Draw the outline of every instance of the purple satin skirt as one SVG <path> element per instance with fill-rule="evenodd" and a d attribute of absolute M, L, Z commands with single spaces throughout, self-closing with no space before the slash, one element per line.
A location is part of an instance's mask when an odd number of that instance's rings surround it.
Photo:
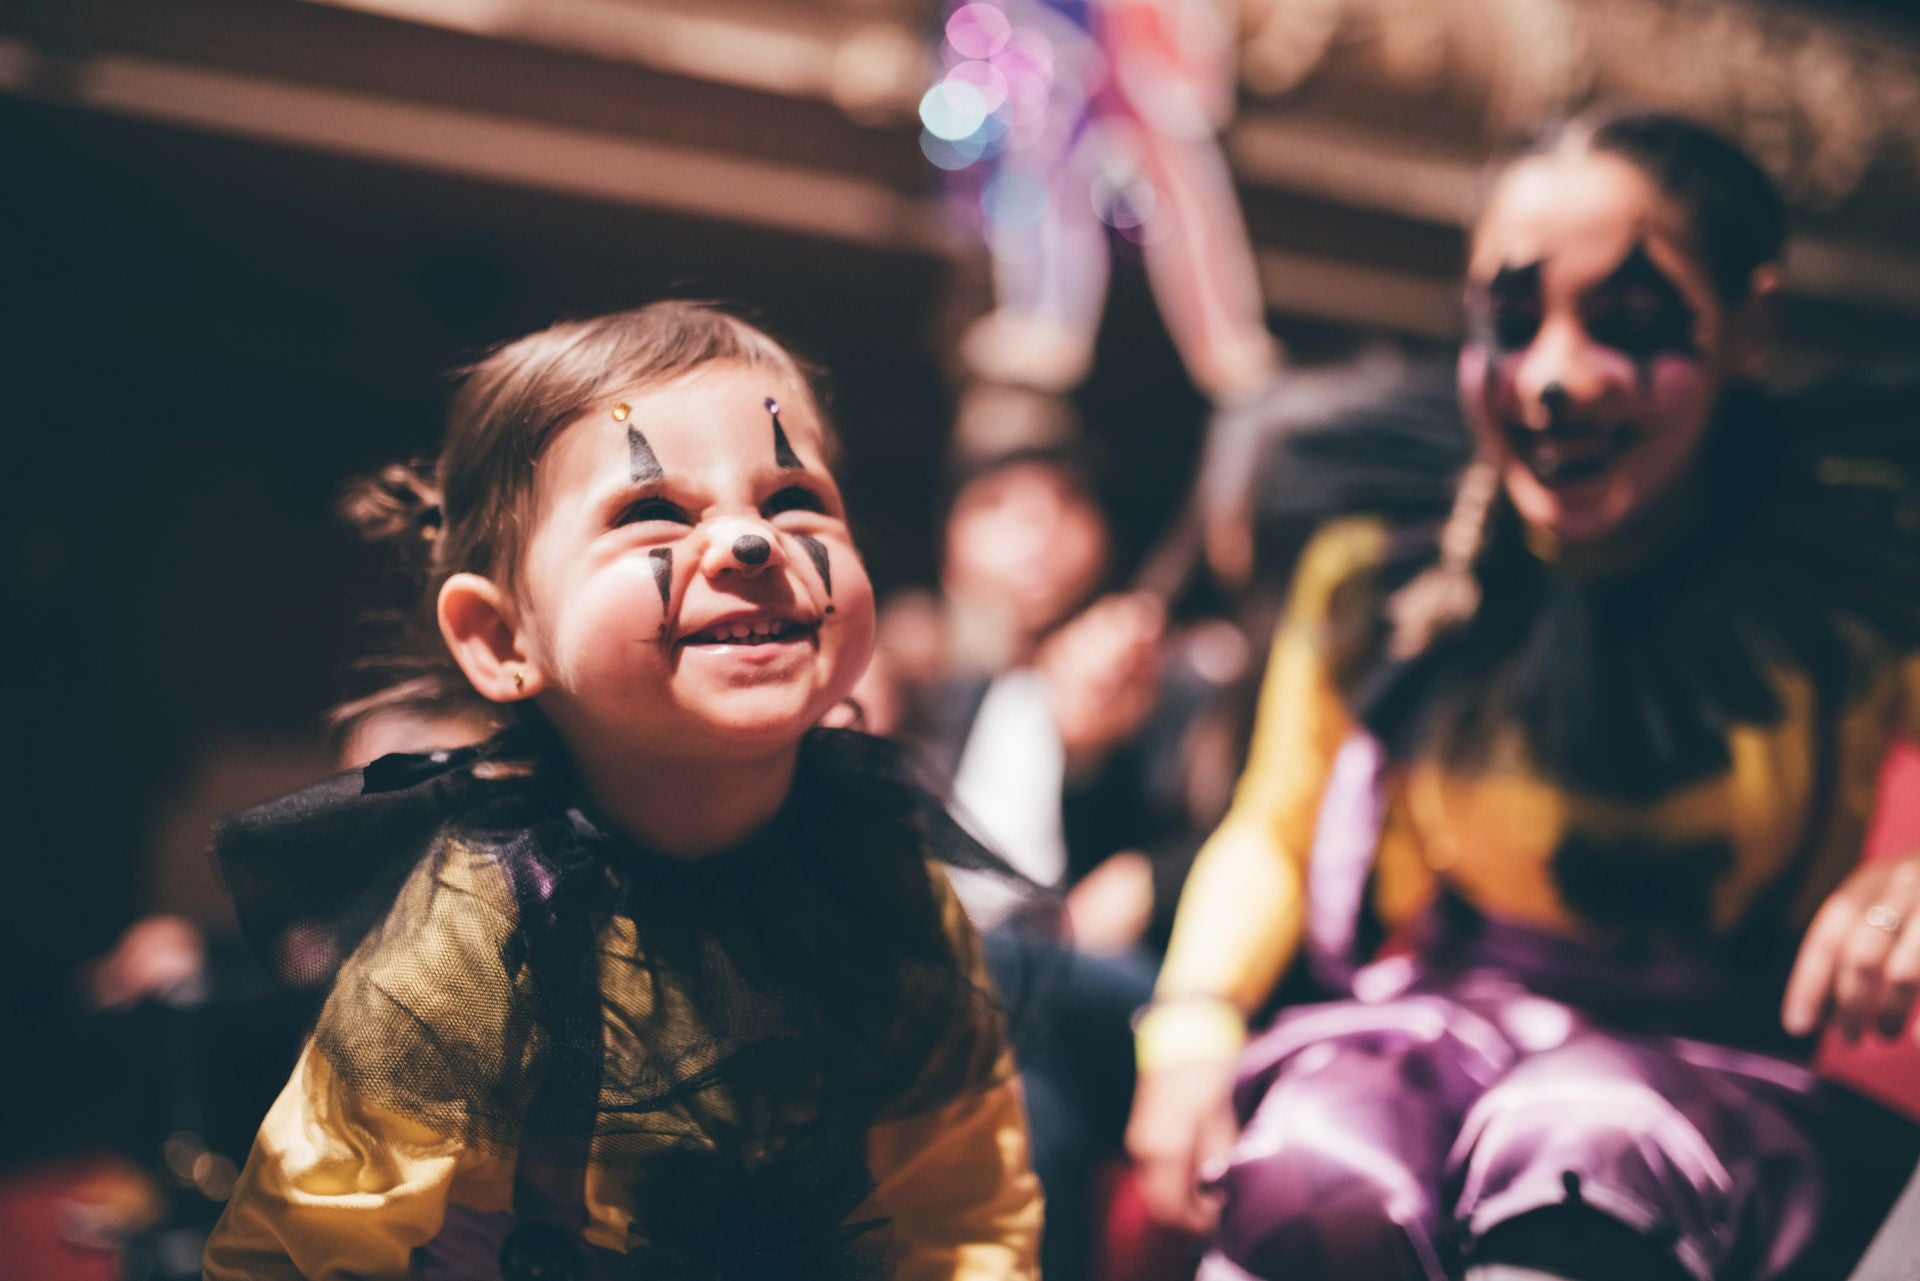
<path fill-rule="evenodd" d="M 1353 985 L 1361 999 L 1294 1009 L 1248 1048 L 1234 1096 L 1243 1134 L 1214 1182 L 1226 1200 L 1202 1281 L 1319 1278 L 1443 1281 L 1458 1272 L 1477 1238 L 1528 1212 L 1577 1201 L 1661 1243 L 1699 1281 L 1767 1281 L 1826 1273 L 1814 1264 L 1840 1217 L 1860 1209 L 1847 1177 L 1871 1166 L 1889 1198 L 1917 1148 L 1913 1128 L 1776 1055 L 1600 1024 L 1583 1007 L 1541 995 L 1507 968 L 1436 966 L 1400 956 L 1363 969 Z M 1536 950 L 1548 973 L 1577 950 L 1568 945 L 1488 923 L 1479 941 L 1496 949 Z"/>

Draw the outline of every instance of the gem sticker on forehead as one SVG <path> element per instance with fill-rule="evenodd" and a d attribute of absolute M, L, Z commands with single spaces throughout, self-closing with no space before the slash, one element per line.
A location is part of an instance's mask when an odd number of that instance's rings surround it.
<path fill-rule="evenodd" d="M 780 409 L 777 400 L 769 396 L 764 399 L 764 404 L 772 420 L 775 464 L 780 468 L 805 470 L 804 465 L 791 446 L 780 418 Z"/>
<path fill-rule="evenodd" d="M 831 601 L 833 592 L 830 555 L 827 547 L 818 538 L 802 533 L 793 535 L 806 550 L 820 577 L 827 595 Z M 826 608 L 826 612 L 834 612 L 834 606 L 829 603 Z"/>
<path fill-rule="evenodd" d="M 641 431 L 636 427 L 629 425 L 627 429 L 630 479 L 635 484 L 656 482 L 664 478 L 665 473 L 649 443 Z M 616 408 L 616 418 L 624 417 L 617 410 L 627 408 L 623 405 Z"/>
<path fill-rule="evenodd" d="M 1664 354 L 1692 358 L 1698 354 L 1694 336 L 1697 316 L 1680 289 L 1647 253 L 1643 244 L 1637 242 L 1616 268 L 1588 292 L 1581 305 L 1586 328 L 1595 341 L 1624 353 L 1634 364 L 1643 393 L 1651 387 L 1653 361 Z"/>
<path fill-rule="evenodd" d="M 660 596 L 663 614 L 659 629 L 663 636 L 668 629 L 666 617 L 670 607 L 673 578 L 673 556 L 670 548 L 656 548 L 649 550 L 648 555 L 653 576 Z"/>

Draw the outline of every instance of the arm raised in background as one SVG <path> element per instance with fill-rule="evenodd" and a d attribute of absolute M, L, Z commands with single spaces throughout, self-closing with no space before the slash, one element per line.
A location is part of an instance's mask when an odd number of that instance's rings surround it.
<path fill-rule="evenodd" d="M 1237 1131 L 1228 1106 L 1235 1059 L 1245 1040 L 1245 1021 L 1267 998 L 1297 951 L 1303 926 L 1305 873 L 1323 792 L 1337 752 L 1353 726 L 1335 689 L 1326 658 L 1328 612 L 1337 587 L 1381 556 L 1385 532 L 1374 523 L 1351 521 L 1328 526 L 1304 553 L 1263 683 L 1249 759 L 1227 816 L 1203 848 L 1185 885 L 1154 1004 L 1138 1023 L 1139 1082 L 1126 1138 L 1148 1207 L 1157 1218 L 1202 1232 L 1210 1226 L 1215 1209 L 1197 1188 L 1201 1167 L 1225 1152 Z"/>

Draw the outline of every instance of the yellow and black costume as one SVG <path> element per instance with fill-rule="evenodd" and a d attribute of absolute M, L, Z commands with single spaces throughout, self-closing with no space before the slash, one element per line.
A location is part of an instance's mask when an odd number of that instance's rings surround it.
<path fill-rule="evenodd" d="M 1246 1053 L 1236 1099 L 1245 1131 L 1222 1186 L 1229 1196 L 1215 1263 L 1222 1275 L 1276 1276 L 1323 1265 L 1357 1275 L 1447 1277 L 1474 1239 L 1530 1211 L 1577 1199 L 1671 1247 L 1684 1272 L 1697 1277 L 1804 1275 L 1844 1198 L 1839 1188 L 1878 1159 L 1863 1146 L 1844 1168 L 1829 1160 L 1840 1114 L 1853 1110 L 1799 1066 L 1778 1021 L 1784 980 L 1812 912 L 1858 861 L 1879 765 L 1894 733 L 1920 734 L 1920 432 L 1912 384 L 1894 379 L 1774 402 L 1746 389 L 1728 394 L 1689 493 L 1665 522 L 1601 556 L 1557 549 L 1499 507 L 1474 573 L 1482 599 L 1469 621 L 1405 658 L 1390 650 L 1389 599 L 1437 561 L 1435 525 L 1352 516 L 1327 525 L 1304 554 L 1267 674 L 1252 754 L 1231 812 L 1195 863 L 1139 1051 L 1147 1069 L 1233 1048 L 1241 1033 L 1198 993 L 1257 1012 L 1303 944 L 1320 974 L 1362 999 L 1290 1012 Z M 1336 439 L 1334 429 L 1304 442 L 1292 484 L 1302 501 L 1392 491 L 1364 429 Z M 1891 1119 L 1878 1131 L 1884 1174 L 1911 1157 L 1910 1135 Z M 1355 975 L 1353 963 L 1391 935 L 1405 951 Z M 1436 390 L 1424 412 L 1451 418 Z"/>
<path fill-rule="evenodd" d="M 318 1025 L 263 1129 L 205 1260 L 207 1277 L 799 1278 L 845 1281 L 884 1277 L 993 1281 L 1033 1276 L 1040 1210 L 997 1005 L 940 863 L 991 861 L 900 773 L 896 755 L 866 736 L 818 731 L 805 741 L 792 795 L 772 826 L 740 848 L 691 863 L 646 853 L 604 832 L 548 774 L 498 778 L 478 756 L 393 757 L 228 821 L 219 852 L 251 933 L 293 969 L 343 957 Z"/>

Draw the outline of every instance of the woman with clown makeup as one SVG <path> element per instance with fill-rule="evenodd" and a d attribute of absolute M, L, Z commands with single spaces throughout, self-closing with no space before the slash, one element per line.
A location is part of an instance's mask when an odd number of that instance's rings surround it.
<path fill-rule="evenodd" d="M 1164 1218 L 1215 1230 L 1205 1278 L 1770 1278 L 1839 1276 L 1917 1148 L 1912 1127 L 1816 1078 L 1803 1063 L 1820 1026 L 1900 1035 L 1920 984 L 1920 855 L 1859 865 L 1877 769 L 1893 735 L 1920 735 L 1920 441 L 1913 385 L 1882 378 L 1783 399 L 1759 390 L 1786 235 L 1782 201 L 1758 165 L 1716 134 L 1671 116 L 1595 113 L 1549 132 L 1504 168 L 1471 240 L 1459 397 L 1475 447 L 1440 521 L 1345 516 L 1324 526 L 1304 556 L 1268 671 L 1252 753 L 1233 807 L 1192 871 L 1155 999 L 1137 1023 L 1141 1079 L 1129 1136 L 1150 1205 Z M 1389 493 L 1379 438 L 1336 422 L 1299 446 L 1294 489 L 1322 494 Z M 1249 1045 L 1245 1029 L 1298 954 L 1345 1000 L 1290 1009 Z"/>

